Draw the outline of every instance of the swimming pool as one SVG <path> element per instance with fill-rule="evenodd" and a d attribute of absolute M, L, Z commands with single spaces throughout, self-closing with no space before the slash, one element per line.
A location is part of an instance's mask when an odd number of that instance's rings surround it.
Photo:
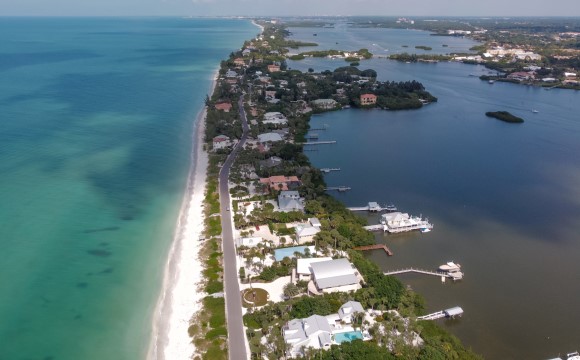
<path fill-rule="evenodd" d="M 344 342 L 350 342 L 357 339 L 363 339 L 363 334 L 359 331 L 350 331 L 348 332 L 344 332 L 335 334 L 334 337 L 334 341 L 339 344 L 343 343 Z"/>
<path fill-rule="evenodd" d="M 293 258 L 295 252 L 300 252 L 298 253 L 304 254 L 306 248 L 310 248 L 311 254 L 314 254 L 314 247 L 302 246 L 295 246 L 293 247 L 283 248 L 274 250 L 274 256 L 276 260 L 276 261 L 280 261 L 285 257 Z"/>

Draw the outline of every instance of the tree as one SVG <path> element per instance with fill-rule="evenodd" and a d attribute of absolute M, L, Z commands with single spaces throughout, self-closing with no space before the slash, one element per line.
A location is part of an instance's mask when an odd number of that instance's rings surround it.
<path fill-rule="evenodd" d="M 285 297 L 290 298 L 295 296 L 299 294 L 300 293 L 300 289 L 293 283 L 291 282 L 287 284 L 286 284 L 283 289 L 283 293 Z"/>
<path fill-rule="evenodd" d="M 239 276 L 242 281 L 245 280 L 246 275 L 245 270 L 245 269 L 243 266 L 239 268 Z"/>

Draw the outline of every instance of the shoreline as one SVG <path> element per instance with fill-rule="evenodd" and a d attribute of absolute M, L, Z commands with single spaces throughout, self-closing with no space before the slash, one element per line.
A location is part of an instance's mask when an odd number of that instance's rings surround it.
<path fill-rule="evenodd" d="M 204 149 L 204 137 L 207 109 L 204 105 L 196 117 L 196 121 L 192 133 L 192 140 L 194 144 L 191 150 L 190 167 L 184 195 L 174 234 L 173 240 L 164 269 L 163 281 L 159 297 L 154 311 L 149 349 L 147 355 L 147 360 L 182 359 L 189 359 L 195 354 L 196 349 L 188 335 L 188 331 L 190 319 L 200 310 L 200 302 L 206 294 L 197 290 L 203 280 L 203 264 L 198 257 L 203 243 L 199 242 L 199 238 L 202 234 L 204 229 L 204 217 L 203 206 L 206 182 L 208 162 L 208 154 Z M 219 72 L 219 66 L 212 74 L 210 94 L 214 93 Z"/>

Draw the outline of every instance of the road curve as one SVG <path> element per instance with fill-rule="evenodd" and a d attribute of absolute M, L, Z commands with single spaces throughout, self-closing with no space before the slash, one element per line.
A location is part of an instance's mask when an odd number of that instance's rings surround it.
<path fill-rule="evenodd" d="M 230 203 L 230 197 L 228 185 L 228 180 L 231 167 L 239 151 L 245 144 L 248 134 L 249 129 L 246 116 L 243 105 L 244 95 L 241 95 L 238 102 L 240 118 L 242 122 L 243 135 L 220 169 L 219 178 L 220 209 L 222 224 L 222 238 L 224 273 L 224 287 L 226 307 L 226 313 L 228 337 L 228 351 L 230 360 L 244 360 L 248 359 L 248 354 L 243 326 L 242 307 L 238 277 L 238 272 L 236 258 L 236 253 L 233 235 L 233 231 L 232 212 L 229 211 Z"/>

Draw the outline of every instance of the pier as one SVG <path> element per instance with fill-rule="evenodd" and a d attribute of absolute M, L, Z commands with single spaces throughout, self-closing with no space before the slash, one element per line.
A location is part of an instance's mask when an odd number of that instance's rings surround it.
<path fill-rule="evenodd" d="M 453 280 L 460 280 L 464 277 L 462 272 L 446 272 L 432 271 L 420 269 L 412 268 L 408 268 L 406 269 L 397 270 L 395 271 L 385 272 L 384 275 L 395 275 L 407 273 L 415 273 L 427 275 L 436 276 L 442 278 L 449 278 Z"/>
<path fill-rule="evenodd" d="M 448 309 L 429 314 L 423 316 L 417 317 L 417 320 L 434 320 L 442 318 L 454 318 L 457 316 L 461 316 L 463 313 L 463 309 L 460 307 L 455 307 Z"/>
<path fill-rule="evenodd" d="M 319 137 L 319 135 L 315 133 L 313 133 L 306 136 L 306 138 L 310 140 L 311 139 L 318 139 Z"/>
<path fill-rule="evenodd" d="M 320 171 L 324 173 L 329 173 L 333 171 L 339 171 L 342 169 L 338 168 L 321 168 Z"/>
<path fill-rule="evenodd" d="M 382 207 L 379 203 L 375 202 L 369 202 L 367 206 L 359 207 L 348 207 L 347 209 L 351 211 L 363 211 L 378 212 L 387 211 L 392 212 L 397 210 L 397 208 L 393 205 L 387 205 L 386 207 Z"/>
<path fill-rule="evenodd" d="M 383 244 L 373 244 L 375 245 L 361 246 L 353 248 L 355 250 L 365 251 L 370 250 L 378 250 L 382 249 L 386 252 L 388 256 L 393 256 L 393 252 L 385 245 Z"/>
<path fill-rule="evenodd" d="M 374 232 L 375 231 L 385 231 L 384 229 L 384 225 L 380 224 L 376 224 L 378 225 L 374 225 L 364 226 L 364 230 L 365 229 L 368 231 Z"/>
<path fill-rule="evenodd" d="M 325 191 L 336 191 L 343 192 L 351 190 L 351 187 L 345 186 L 339 186 L 337 187 L 329 187 L 325 188 Z"/>
<path fill-rule="evenodd" d="M 338 142 L 335 140 L 331 140 L 329 141 L 316 141 L 308 142 L 296 143 L 299 145 L 317 145 L 334 144 Z"/>

